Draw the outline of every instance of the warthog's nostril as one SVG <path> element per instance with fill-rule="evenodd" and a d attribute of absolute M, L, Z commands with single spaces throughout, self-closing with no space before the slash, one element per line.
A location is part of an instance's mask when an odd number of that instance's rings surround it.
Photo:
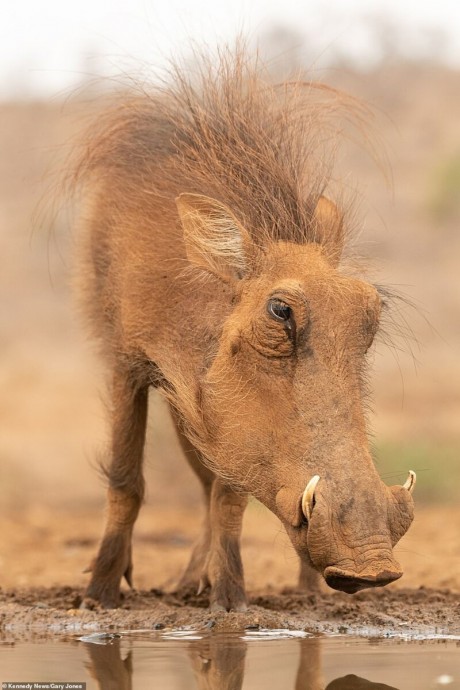
<path fill-rule="evenodd" d="M 324 572 L 324 577 L 327 583 L 331 588 L 353 594 L 360 590 L 367 588 L 384 586 L 398 579 L 402 576 L 402 571 L 394 570 L 383 570 L 374 575 L 369 575 L 363 574 L 357 575 L 335 567 L 328 567 Z"/>

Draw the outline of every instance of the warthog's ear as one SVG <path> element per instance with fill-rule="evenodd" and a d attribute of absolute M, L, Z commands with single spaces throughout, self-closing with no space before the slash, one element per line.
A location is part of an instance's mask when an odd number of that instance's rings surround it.
<path fill-rule="evenodd" d="M 313 226 L 315 242 L 322 245 L 327 256 L 334 267 L 339 264 L 343 249 L 344 239 L 344 231 L 343 216 L 335 204 L 330 200 L 324 196 L 320 196 L 313 217 Z"/>
<path fill-rule="evenodd" d="M 192 263 L 214 273 L 226 281 L 240 279 L 248 273 L 251 254 L 254 248 L 251 238 L 229 209 L 223 204 L 211 198 L 196 194 L 182 193 L 176 200 L 177 207 L 183 228 L 185 246 L 188 260 Z"/>

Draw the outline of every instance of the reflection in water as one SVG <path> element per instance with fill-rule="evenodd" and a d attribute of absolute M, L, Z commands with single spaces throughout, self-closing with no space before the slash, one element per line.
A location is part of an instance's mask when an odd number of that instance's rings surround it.
<path fill-rule="evenodd" d="M 300 659 L 296 679 L 295 690 L 323 690 L 324 686 L 322 677 L 320 639 L 316 638 L 300 640 Z"/>
<path fill-rule="evenodd" d="M 89 657 L 89 663 L 85 665 L 90 674 L 94 679 L 101 690 L 132 690 L 132 678 L 133 674 L 132 651 L 129 651 L 125 659 L 123 660 L 120 645 L 120 639 L 116 639 L 110 644 L 97 644 L 91 643 L 86 645 Z"/>
<path fill-rule="evenodd" d="M 333 681 L 327 686 L 326 690 L 397 690 L 395 687 L 384 684 L 371 682 L 367 680 L 354 675 L 348 675 L 342 678 L 339 678 Z"/>
<path fill-rule="evenodd" d="M 190 641 L 188 647 L 190 661 L 196 681 L 196 687 L 200 690 L 241 690 L 243 686 L 246 654 L 249 644 L 239 637 L 229 636 L 210 635 L 202 639 Z M 321 661 L 321 640 L 317 638 L 305 638 L 291 643 L 300 645 L 300 658 L 295 683 L 292 690 L 398 690 L 385 684 L 375 683 L 354 675 L 349 675 L 333 680 L 326 687 L 322 676 Z M 86 644 L 89 658 L 87 669 L 97 683 L 100 690 L 132 690 L 133 662 L 131 651 L 123 658 L 119 639 L 115 639 L 108 644 Z M 285 683 L 281 687 L 291 690 Z"/>
<path fill-rule="evenodd" d="M 189 652 L 193 669 L 199 690 L 240 690 L 243 684 L 247 643 L 240 638 L 232 638 L 224 641 L 219 637 L 211 636 L 190 645 Z"/>

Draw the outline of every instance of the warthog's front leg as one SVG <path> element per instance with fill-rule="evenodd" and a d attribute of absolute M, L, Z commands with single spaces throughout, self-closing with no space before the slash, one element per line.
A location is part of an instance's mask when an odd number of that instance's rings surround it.
<path fill-rule="evenodd" d="M 109 482 L 108 497 L 108 513 L 105 531 L 98 554 L 91 567 L 92 575 L 86 594 L 86 598 L 94 599 L 107 608 L 117 607 L 119 601 L 119 588 L 122 577 L 132 586 L 131 540 L 134 523 L 137 517 L 144 493 L 144 481 L 142 473 L 142 462 L 147 412 L 148 389 L 144 387 L 140 388 L 125 370 L 115 372 L 113 383 L 112 446 L 112 460 L 107 472 Z"/>
<path fill-rule="evenodd" d="M 214 610 L 246 610 L 246 603 L 243 570 L 240 552 L 240 538 L 242 519 L 247 503 L 247 496 L 235 493 L 215 478 L 210 492 L 206 491 L 206 512 L 200 536 L 194 547 L 189 563 L 178 585 L 178 592 L 201 592 L 207 586 L 211 586 L 210 605 Z"/>
<path fill-rule="evenodd" d="M 210 505 L 210 517 L 211 535 L 209 551 L 206 559 L 202 587 L 209 583 L 211 587 L 210 604 L 212 610 L 230 610 L 243 611 L 247 609 L 242 561 L 240 551 L 240 538 L 243 516 L 248 500 L 247 495 L 236 493 L 217 478 L 212 487 Z"/>
<path fill-rule="evenodd" d="M 206 510 L 201 533 L 194 547 L 190 561 L 178 585 L 178 592 L 202 591 L 207 585 L 211 586 L 210 604 L 213 609 L 238 610 L 246 610 L 243 570 L 240 553 L 240 536 L 243 516 L 247 503 L 247 496 L 235 492 L 223 484 L 203 462 L 200 454 L 184 434 L 176 416 L 172 411 L 179 439 L 186 458 L 202 484 Z"/>
<path fill-rule="evenodd" d="M 179 421 L 173 409 L 170 410 L 184 455 L 200 482 L 202 487 L 205 507 L 205 513 L 200 535 L 194 546 L 190 560 L 178 584 L 177 591 L 182 594 L 189 593 L 196 594 L 202 575 L 205 561 L 209 551 L 211 535 L 210 514 L 210 504 L 212 487 L 215 477 L 212 471 L 203 463 L 201 455 L 183 432 Z"/>

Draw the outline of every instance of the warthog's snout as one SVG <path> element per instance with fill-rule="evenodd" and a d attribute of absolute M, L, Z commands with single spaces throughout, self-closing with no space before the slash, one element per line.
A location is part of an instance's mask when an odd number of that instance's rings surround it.
<path fill-rule="evenodd" d="M 301 557 L 310 562 L 323 576 L 326 582 L 331 588 L 352 594 L 362 589 L 384 586 L 400 578 L 404 572 L 393 556 L 392 548 L 406 531 L 412 521 L 413 513 L 412 493 L 416 479 L 415 473 L 410 471 L 408 479 L 402 486 L 386 487 L 376 475 L 373 483 L 360 493 L 340 491 L 341 485 L 314 475 L 296 502 L 296 507 L 289 507 L 288 492 L 281 490 L 277 496 L 277 508 L 290 523 L 292 529 L 288 530 L 292 540 Z"/>
<path fill-rule="evenodd" d="M 325 569 L 324 574 L 325 581 L 331 588 L 352 594 L 366 588 L 384 586 L 400 578 L 403 573 L 396 561 L 393 569 L 380 571 L 376 574 L 367 574 L 365 573 L 358 575 L 336 567 L 329 567 Z"/>

